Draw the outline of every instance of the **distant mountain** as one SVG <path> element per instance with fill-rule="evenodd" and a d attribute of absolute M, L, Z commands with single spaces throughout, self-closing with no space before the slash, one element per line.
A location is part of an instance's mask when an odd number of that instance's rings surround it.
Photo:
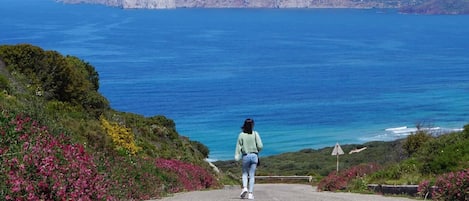
<path fill-rule="evenodd" d="M 157 9 L 180 8 L 399 8 L 404 3 L 400 0 L 223 0 L 225 1 L 217 0 L 56 0 L 57 2 L 70 3 L 74 4 L 79 3 L 104 4 L 105 5 L 119 7 L 127 9 L 130 8 Z"/>
<path fill-rule="evenodd" d="M 469 14 L 469 0 L 55 0 L 59 2 L 74 4 L 82 3 L 99 4 L 127 9 L 163 9 L 186 8 L 361 8 L 365 9 L 370 8 L 394 8 L 398 9 L 403 13 L 434 14 Z"/>
<path fill-rule="evenodd" d="M 72 4 L 78 4 L 82 3 L 93 4 L 101 4 L 109 6 L 118 7 L 120 7 L 126 9 L 132 9 L 136 8 L 145 9 L 165 9 L 176 8 L 175 1 L 176 0 L 56 0 L 56 2 L 60 2 Z"/>
<path fill-rule="evenodd" d="M 410 6 L 405 6 L 400 9 L 401 12 L 406 13 L 432 14 L 469 14 L 469 0 L 429 0 L 422 3 L 416 5 Z"/>

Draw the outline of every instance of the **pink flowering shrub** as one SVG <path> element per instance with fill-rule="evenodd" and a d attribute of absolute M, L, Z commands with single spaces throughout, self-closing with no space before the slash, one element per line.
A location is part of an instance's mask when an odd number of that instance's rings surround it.
<path fill-rule="evenodd" d="M 419 183 L 421 184 L 419 184 L 417 189 L 418 193 L 417 194 L 421 197 L 425 198 L 425 199 L 431 196 L 428 196 L 432 193 L 431 190 L 431 186 L 430 181 L 426 180 L 423 181 Z"/>
<path fill-rule="evenodd" d="M 469 169 L 466 170 L 444 174 L 438 177 L 435 183 L 435 189 L 432 194 L 432 198 L 435 200 L 469 200 Z"/>
<path fill-rule="evenodd" d="M 364 177 L 366 175 L 377 171 L 382 168 L 379 165 L 372 163 L 368 164 L 364 164 L 355 166 L 345 170 L 343 170 L 338 173 L 336 171 L 332 172 L 326 177 L 321 180 L 318 185 L 318 190 L 327 191 L 331 191 L 342 190 L 346 189 L 348 185 L 352 180 Z"/>
<path fill-rule="evenodd" d="M 169 192 L 177 192 L 187 190 L 189 191 L 194 190 L 198 190 L 208 188 L 213 186 L 216 182 L 212 176 L 208 171 L 199 166 L 187 163 L 182 162 L 178 160 L 160 159 L 156 159 L 156 166 L 168 172 L 176 175 L 176 181 L 175 181 L 167 187 Z"/>
<path fill-rule="evenodd" d="M 117 154 L 113 156 L 108 155 L 99 156 L 100 160 L 104 161 L 105 165 L 103 167 L 112 179 L 112 185 L 109 189 L 112 195 L 121 199 L 122 200 L 147 200 L 160 197 L 164 194 L 164 189 L 162 189 L 163 184 L 168 182 L 174 178 L 164 174 L 161 170 L 156 167 L 152 158 L 147 158 L 125 157 Z"/>
<path fill-rule="evenodd" d="M 47 127 L 41 126 L 30 118 L 21 116 L 11 116 L 3 110 L 0 116 L 0 200 L 13 200 L 17 201 L 36 200 L 46 201 L 73 200 L 147 200 L 160 197 L 168 192 L 177 192 L 189 190 L 197 190 L 212 187 L 216 182 L 211 174 L 202 167 L 176 160 L 157 159 L 136 155 L 122 155 L 117 152 L 107 150 L 97 151 L 90 155 L 82 144 L 72 144 L 70 139 L 63 135 L 56 136 L 49 133 Z"/>
<path fill-rule="evenodd" d="M 3 114 L 0 121 L 1 125 L 0 132 L 2 136 L 0 147 L 2 151 L 1 171 L 2 177 L 0 177 L 2 183 L 0 196 L 3 196 L 5 200 L 112 200 L 112 197 L 108 195 L 108 184 L 104 178 L 105 175 L 98 173 L 97 169 L 92 157 L 86 153 L 82 145 L 74 144 L 67 144 L 64 136 L 55 137 L 48 133 L 45 127 L 39 127 L 37 123 L 29 118 L 24 118 L 20 116 L 10 119 L 7 115 Z"/>
<path fill-rule="evenodd" d="M 317 189 L 323 191 L 332 191 L 343 190 L 346 188 L 347 184 L 347 180 L 343 177 L 335 172 L 331 172 L 328 176 L 322 179 L 318 184 Z"/>

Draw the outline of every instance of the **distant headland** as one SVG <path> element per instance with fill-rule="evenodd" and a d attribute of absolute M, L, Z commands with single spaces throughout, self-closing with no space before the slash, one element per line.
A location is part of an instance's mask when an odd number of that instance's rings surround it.
<path fill-rule="evenodd" d="M 388 8 L 397 9 L 402 13 L 431 14 L 469 14 L 469 1 L 463 0 L 375 0 L 222 0 L 224 1 L 216 0 L 56 0 L 56 2 L 60 2 L 72 4 L 84 3 L 93 4 L 102 4 L 108 6 L 119 7 L 125 9 L 165 9 L 188 8 L 356 8 L 360 9 L 383 8 Z"/>

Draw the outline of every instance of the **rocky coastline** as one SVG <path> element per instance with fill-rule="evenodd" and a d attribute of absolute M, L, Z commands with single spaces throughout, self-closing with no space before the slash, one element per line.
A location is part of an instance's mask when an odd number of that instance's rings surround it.
<path fill-rule="evenodd" d="M 165 9 L 188 8 L 356 8 L 360 9 L 381 8 L 388 8 L 397 9 L 402 13 L 435 14 L 469 14 L 469 2 L 464 0 L 54 0 L 57 2 L 72 4 L 86 3 L 87 4 L 99 4 L 127 9 Z"/>
<path fill-rule="evenodd" d="M 377 0 L 55 0 L 58 2 L 73 4 L 85 3 L 92 4 L 100 4 L 127 9 L 164 9 L 187 8 L 365 8 L 398 8 L 402 6 L 403 2 L 399 0 L 389 0 L 385 1 Z"/>

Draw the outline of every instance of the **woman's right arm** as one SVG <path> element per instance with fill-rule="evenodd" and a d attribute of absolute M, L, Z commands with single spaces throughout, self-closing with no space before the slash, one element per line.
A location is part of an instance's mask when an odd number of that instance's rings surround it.
<path fill-rule="evenodd" d="M 255 134 L 256 139 L 256 143 L 257 149 L 259 152 L 263 149 L 263 144 L 260 136 L 256 131 L 256 136 Z"/>

